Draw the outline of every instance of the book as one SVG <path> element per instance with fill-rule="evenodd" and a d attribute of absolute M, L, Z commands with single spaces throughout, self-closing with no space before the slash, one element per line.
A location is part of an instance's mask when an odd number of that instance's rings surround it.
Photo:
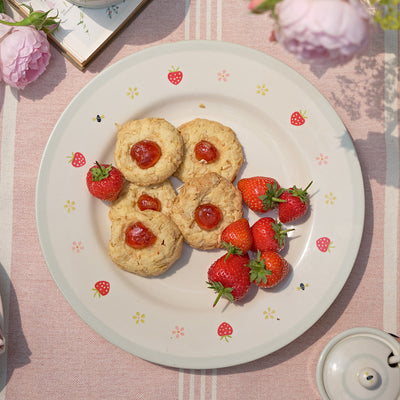
<path fill-rule="evenodd" d="M 31 0 L 29 3 L 22 0 L 8 0 L 9 4 L 24 18 L 30 13 L 27 8 L 22 6 L 22 4 L 28 4 L 35 10 L 46 11 L 53 9 L 50 15 L 55 16 L 58 10 L 58 16 L 61 21 L 59 28 L 54 32 L 48 35 L 49 39 L 62 54 L 74 65 L 81 70 L 84 70 L 89 64 L 112 39 L 150 0 L 123 0 L 119 3 L 106 6 L 102 8 L 85 8 L 74 4 L 66 0 Z"/>

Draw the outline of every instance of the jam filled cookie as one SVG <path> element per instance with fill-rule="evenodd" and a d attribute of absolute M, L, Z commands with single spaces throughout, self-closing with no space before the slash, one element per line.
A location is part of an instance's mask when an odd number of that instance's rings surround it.
<path fill-rule="evenodd" d="M 213 249 L 222 247 L 220 237 L 223 230 L 231 223 L 243 217 L 242 198 L 241 193 L 230 181 L 216 173 L 212 172 L 204 175 L 191 179 L 182 186 L 174 202 L 171 217 L 182 233 L 185 241 L 192 247 L 204 250 Z"/>
<path fill-rule="evenodd" d="M 109 210 L 109 217 L 111 220 L 123 217 L 132 211 L 146 211 L 148 209 L 161 212 L 168 216 L 170 215 L 173 202 L 174 202 L 176 195 L 175 191 L 169 179 L 168 179 L 161 183 L 148 186 L 139 186 L 127 181 L 125 181 L 121 191 L 117 200 L 112 203 Z"/>
<path fill-rule="evenodd" d="M 217 122 L 205 119 L 195 119 L 182 125 L 178 128 L 184 140 L 184 158 L 174 175 L 179 179 L 184 182 L 196 176 L 203 175 L 208 172 L 215 172 L 232 182 L 236 179 L 238 173 L 244 161 L 243 151 L 234 131 L 232 129 Z"/>
<path fill-rule="evenodd" d="M 183 157 L 183 140 L 181 135 L 175 127 L 165 120 L 160 118 L 146 118 L 139 120 L 131 120 L 120 127 L 117 137 L 117 141 L 114 153 L 114 157 L 117 168 L 119 169 L 127 180 L 138 185 L 145 186 L 160 183 L 168 178 L 174 173 L 181 162 Z"/>
<path fill-rule="evenodd" d="M 111 238 L 108 247 L 108 251 L 111 259 L 116 265 L 122 269 L 141 276 L 156 276 L 161 274 L 168 270 L 173 263 L 178 260 L 181 254 L 183 243 L 182 235 L 175 223 L 168 216 L 155 211 L 149 210 L 145 212 L 138 212 L 132 211 L 124 217 L 112 220 L 111 231 Z"/>

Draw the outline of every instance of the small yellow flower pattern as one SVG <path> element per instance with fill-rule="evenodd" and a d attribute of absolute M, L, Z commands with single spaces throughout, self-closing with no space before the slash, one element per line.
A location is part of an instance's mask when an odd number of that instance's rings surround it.
<path fill-rule="evenodd" d="M 126 95 L 132 99 L 134 99 L 134 97 L 139 95 L 139 93 L 137 87 L 129 87 L 127 92 Z"/>
<path fill-rule="evenodd" d="M 132 317 L 135 321 L 136 324 L 143 323 L 145 323 L 145 314 L 139 312 L 135 312 L 137 313 Z"/>
<path fill-rule="evenodd" d="M 268 91 L 269 90 L 266 86 L 265 84 L 260 84 L 262 85 L 257 85 L 257 94 L 260 94 L 264 96 Z"/>
<path fill-rule="evenodd" d="M 64 209 L 69 213 L 76 210 L 76 206 L 75 201 L 73 201 L 67 200 L 65 204 L 64 205 Z"/>
<path fill-rule="evenodd" d="M 267 319 L 275 319 L 276 315 L 275 316 L 276 312 L 276 311 L 272 309 L 269 307 L 268 306 L 267 310 L 263 311 L 264 318 Z"/>
<path fill-rule="evenodd" d="M 325 194 L 325 202 L 326 204 L 330 204 L 332 205 L 334 204 L 336 200 L 336 196 L 334 196 L 332 192 L 329 192 L 329 194 Z"/>

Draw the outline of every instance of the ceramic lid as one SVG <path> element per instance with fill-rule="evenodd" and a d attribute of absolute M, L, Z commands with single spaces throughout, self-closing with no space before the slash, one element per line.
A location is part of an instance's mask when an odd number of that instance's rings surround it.
<path fill-rule="evenodd" d="M 361 327 L 348 330 L 333 338 L 324 349 L 318 361 L 316 375 L 318 388 L 323 400 L 400 400 L 400 343 L 392 336 L 378 329 Z"/>

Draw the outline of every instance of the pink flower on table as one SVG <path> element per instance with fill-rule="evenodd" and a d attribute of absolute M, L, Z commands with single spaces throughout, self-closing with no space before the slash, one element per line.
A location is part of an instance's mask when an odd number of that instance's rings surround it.
<path fill-rule="evenodd" d="M 6 83 L 19 89 L 23 89 L 28 84 L 35 80 L 45 71 L 50 59 L 50 47 L 45 33 L 30 26 L 15 26 L 11 27 L 1 24 L 0 27 L 0 78 Z M 0 13 L 0 19 L 5 20 L 11 20 L 6 16 Z"/>
<path fill-rule="evenodd" d="M 345 63 L 366 48 L 369 41 L 370 17 L 362 3 L 353 0 L 283 0 L 275 6 L 275 12 L 277 17 L 275 31 L 276 40 L 288 51 L 296 55 L 300 61 L 320 65 L 336 65 Z"/>

